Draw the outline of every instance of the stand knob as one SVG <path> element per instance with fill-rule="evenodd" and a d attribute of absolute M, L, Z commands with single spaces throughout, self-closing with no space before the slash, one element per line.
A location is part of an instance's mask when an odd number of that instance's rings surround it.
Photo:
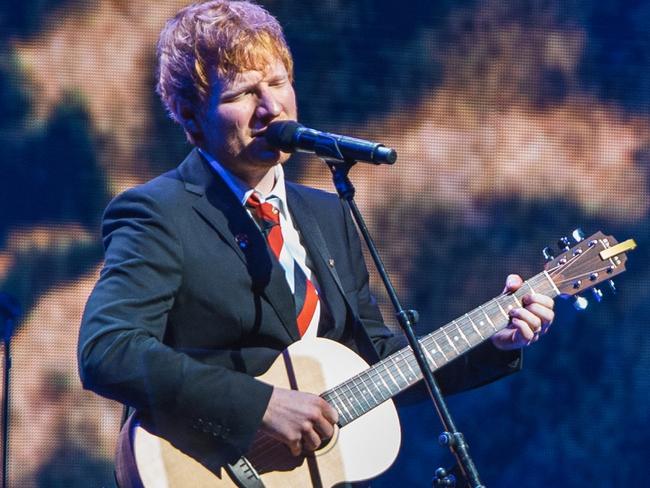
<path fill-rule="evenodd" d="M 456 477 L 452 474 L 448 474 L 444 468 L 440 467 L 435 472 L 435 477 L 432 484 L 434 488 L 438 488 L 449 487 L 454 488 L 456 485 Z"/>
<path fill-rule="evenodd" d="M 453 435 L 449 432 L 444 432 L 439 436 L 438 441 L 441 446 L 446 446 L 453 445 L 454 441 L 454 439 Z"/>

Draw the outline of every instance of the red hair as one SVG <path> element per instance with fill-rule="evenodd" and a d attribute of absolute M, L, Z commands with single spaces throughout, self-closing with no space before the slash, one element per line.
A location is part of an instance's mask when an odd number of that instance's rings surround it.
<path fill-rule="evenodd" d="M 264 70 L 276 58 L 283 62 L 292 82 L 293 79 L 293 61 L 279 22 L 262 7 L 247 1 L 214 0 L 193 4 L 183 8 L 167 22 L 160 35 L 157 51 L 158 63 L 158 74 L 157 91 L 171 117 L 178 122 L 182 120 L 177 112 L 178 101 L 199 107 L 207 100 L 214 77 L 230 81 L 239 73 L 249 70 Z"/>

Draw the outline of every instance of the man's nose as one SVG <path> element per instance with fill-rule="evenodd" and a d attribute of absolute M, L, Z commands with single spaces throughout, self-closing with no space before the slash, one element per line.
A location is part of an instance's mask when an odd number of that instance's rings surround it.
<path fill-rule="evenodd" d="M 269 87 L 262 87 L 260 90 L 258 103 L 256 109 L 257 116 L 261 119 L 272 119 L 280 115 L 283 108 Z"/>

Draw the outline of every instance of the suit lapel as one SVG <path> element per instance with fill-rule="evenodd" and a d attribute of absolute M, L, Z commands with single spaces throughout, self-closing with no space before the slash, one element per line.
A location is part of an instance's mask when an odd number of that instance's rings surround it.
<path fill-rule="evenodd" d="M 246 262 L 246 257 L 243 252 L 250 234 L 255 227 L 246 216 L 246 212 L 222 179 L 216 176 L 195 148 L 179 166 L 178 171 L 188 192 L 196 194 L 199 198 L 194 201 L 193 207 L 236 253 L 242 261 Z"/>
<path fill-rule="evenodd" d="M 185 184 L 186 190 L 199 196 L 192 206 L 235 252 L 245 265 L 252 279 L 254 289 L 265 296 L 273 308 L 293 340 L 299 339 L 295 313 L 295 304 L 282 267 L 276 259 L 272 257 L 264 238 L 244 208 L 224 181 L 209 166 L 195 149 L 178 168 L 179 173 Z"/>

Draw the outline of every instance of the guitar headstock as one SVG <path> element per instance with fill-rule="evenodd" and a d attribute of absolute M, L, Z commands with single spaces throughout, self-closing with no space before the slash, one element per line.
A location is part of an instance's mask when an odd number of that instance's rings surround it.
<path fill-rule="evenodd" d="M 576 295 L 599 284 L 610 280 L 615 276 L 625 271 L 625 263 L 627 259 L 626 252 L 636 248 L 636 243 L 631 238 L 619 244 L 614 237 L 605 235 L 600 231 L 587 238 L 582 239 L 569 249 L 567 240 L 560 240 L 566 244 L 567 249 L 557 256 L 550 258 L 545 269 L 559 291 L 561 295 L 569 296 Z"/>

